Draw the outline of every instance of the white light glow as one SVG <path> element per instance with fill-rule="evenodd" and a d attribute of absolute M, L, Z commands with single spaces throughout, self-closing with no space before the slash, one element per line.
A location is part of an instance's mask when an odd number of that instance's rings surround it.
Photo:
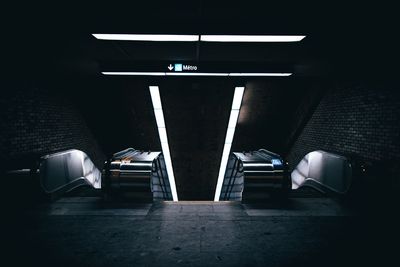
<path fill-rule="evenodd" d="M 229 157 L 230 150 L 231 148 L 231 144 L 225 144 L 224 147 L 222 156 L 221 161 L 221 163 L 219 171 L 217 185 L 215 194 L 214 201 L 219 201 L 221 191 L 224 178 L 225 172 L 227 165 Z"/>
<path fill-rule="evenodd" d="M 225 140 L 225 144 L 230 144 L 232 143 L 235 131 L 235 128 L 229 128 L 228 127 L 227 132 Z"/>
<path fill-rule="evenodd" d="M 149 88 L 151 96 L 153 107 L 156 111 L 156 109 L 162 110 L 161 100 L 160 97 L 159 90 L 158 86 L 150 86 Z"/>
<path fill-rule="evenodd" d="M 231 111 L 229 120 L 228 124 L 228 128 L 234 128 L 236 125 L 239 114 L 239 110 L 234 110 L 232 109 Z"/>
<path fill-rule="evenodd" d="M 199 36 L 197 35 L 184 35 L 164 34 L 91 34 L 96 38 L 102 40 L 106 40 L 129 41 L 147 41 L 178 42 L 194 42 L 199 41 Z"/>
<path fill-rule="evenodd" d="M 241 105 L 241 103 L 243 96 L 244 91 L 244 87 L 236 87 L 232 104 L 232 110 L 239 110 Z"/>
<path fill-rule="evenodd" d="M 219 170 L 216 189 L 214 199 L 214 201 L 219 201 L 220 196 L 223 182 L 228 161 L 232 143 L 239 114 L 241 104 L 244 92 L 244 87 L 235 87 L 234 97 L 232 103 L 232 108 L 230 114 L 226 136 Z"/>
<path fill-rule="evenodd" d="M 165 128 L 165 125 L 163 113 L 162 109 L 154 109 L 154 111 L 156 119 L 157 127 L 160 128 Z"/>
<path fill-rule="evenodd" d="M 158 86 L 150 86 L 149 88 L 156 120 L 160 139 L 162 149 L 163 153 L 169 180 L 173 201 L 178 201 L 178 198 L 176 188 L 175 180 L 172 166 L 172 162 L 169 148 L 167 135 L 164 118 L 162 108 L 161 100 Z"/>
<path fill-rule="evenodd" d="M 167 72 L 166 75 L 169 76 L 229 76 L 229 73 L 197 73 L 191 72 L 193 73 L 185 72 Z"/>
<path fill-rule="evenodd" d="M 263 76 L 280 77 L 285 77 L 290 76 L 293 74 L 291 73 L 229 73 L 229 76 Z"/>
<path fill-rule="evenodd" d="M 209 42 L 298 42 L 304 39 L 307 36 L 301 35 L 201 35 L 200 37 L 200 41 Z"/>
<path fill-rule="evenodd" d="M 254 167 L 267 166 L 273 166 L 273 164 L 263 163 L 246 163 L 246 165 L 245 163 L 246 167 L 250 167 L 250 166 Z"/>
<path fill-rule="evenodd" d="M 233 76 L 231 77 L 237 76 L 252 77 L 250 76 L 281 77 L 285 77 L 290 76 L 293 74 L 291 73 L 211 73 L 191 72 L 102 72 L 103 75 L 129 76 Z"/>
<path fill-rule="evenodd" d="M 162 143 L 168 143 L 167 137 L 166 128 L 158 128 L 158 130 L 161 144 Z"/>
<path fill-rule="evenodd" d="M 165 72 L 102 72 L 103 75 L 114 75 L 131 76 L 165 76 Z"/>
<path fill-rule="evenodd" d="M 302 40 L 307 36 L 303 35 L 200 35 L 189 35 L 167 34 L 92 34 L 96 39 L 103 40 L 126 41 L 147 41 L 170 42 L 195 42 L 199 41 L 208 42 L 298 42 Z"/>

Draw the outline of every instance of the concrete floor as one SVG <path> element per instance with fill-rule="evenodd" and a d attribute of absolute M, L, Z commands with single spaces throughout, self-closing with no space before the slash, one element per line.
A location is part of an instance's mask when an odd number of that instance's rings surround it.
<path fill-rule="evenodd" d="M 97 197 L 70 197 L 61 199 L 53 204 L 45 204 L 31 209 L 14 221 L 5 235 L 8 239 L 3 259 L 10 257 L 12 264 L 2 266 L 338 266 L 380 264 L 394 259 L 396 247 L 388 245 L 393 233 L 377 224 L 372 217 L 357 214 L 344 208 L 334 200 L 327 198 L 293 198 L 284 204 L 245 205 L 229 202 L 169 202 L 149 204 L 105 204 Z"/>

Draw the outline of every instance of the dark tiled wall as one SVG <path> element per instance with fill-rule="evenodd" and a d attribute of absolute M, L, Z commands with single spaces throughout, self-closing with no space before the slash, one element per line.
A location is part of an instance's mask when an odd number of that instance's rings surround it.
<path fill-rule="evenodd" d="M 332 89 L 327 91 L 308 122 L 294 143 L 288 155 L 288 159 L 292 168 L 296 166 L 303 156 L 309 152 L 320 149 L 348 155 L 354 155 L 363 160 L 375 162 L 380 162 L 395 168 L 400 162 L 400 99 L 399 92 L 396 92 L 395 88 L 387 88 L 356 86 L 345 86 Z"/>
<path fill-rule="evenodd" d="M 95 164 L 101 169 L 105 158 L 102 151 L 94 139 L 84 119 L 74 105 L 66 98 L 51 92 L 37 89 L 23 90 L 9 91 L 0 98 L 0 112 L 1 116 L 0 133 L 0 158 L 2 162 L 22 161 L 27 159 L 31 160 L 39 156 L 58 151 L 75 148 L 86 152 Z M 17 165 L 23 167 L 24 162 Z"/>

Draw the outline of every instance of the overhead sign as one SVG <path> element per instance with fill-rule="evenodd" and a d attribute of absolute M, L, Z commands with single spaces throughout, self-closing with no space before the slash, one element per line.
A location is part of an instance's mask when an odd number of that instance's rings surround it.
<path fill-rule="evenodd" d="M 192 65 L 186 64 L 176 63 L 174 64 L 169 64 L 167 67 L 169 71 L 181 72 L 188 71 L 197 71 L 198 69 L 197 65 Z"/>
<path fill-rule="evenodd" d="M 251 73 L 256 74 L 251 76 L 263 76 L 257 73 L 291 73 L 295 70 L 285 64 L 267 63 L 262 62 L 258 63 L 252 62 L 208 62 L 186 61 L 157 61 L 151 62 L 129 61 L 104 61 L 100 62 L 100 66 L 103 72 L 142 72 L 169 73 L 168 75 L 186 76 L 192 73 L 195 75 L 202 76 L 195 73 L 216 73 L 221 75 L 219 76 L 225 76 L 224 74 L 234 73 L 230 76 L 241 76 L 242 74 Z"/>

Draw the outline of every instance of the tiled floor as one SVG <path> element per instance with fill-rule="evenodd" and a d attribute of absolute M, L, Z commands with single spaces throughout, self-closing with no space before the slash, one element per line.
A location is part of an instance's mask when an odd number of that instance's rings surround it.
<path fill-rule="evenodd" d="M 334 200 L 326 198 L 304 198 L 292 199 L 285 203 L 257 205 L 245 205 L 229 202 L 169 202 L 149 204 L 116 204 L 104 203 L 98 198 L 64 198 L 50 205 L 43 205 L 27 212 L 10 229 L 7 255 L 13 257 L 14 265 L 35 266 L 346 266 L 350 264 L 357 265 L 382 261 L 382 251 L 374 249 L 383 232 L 373 231 L 373 223 L 365 223 L 368 218 L 357 215 L 345 209 Z"/>

